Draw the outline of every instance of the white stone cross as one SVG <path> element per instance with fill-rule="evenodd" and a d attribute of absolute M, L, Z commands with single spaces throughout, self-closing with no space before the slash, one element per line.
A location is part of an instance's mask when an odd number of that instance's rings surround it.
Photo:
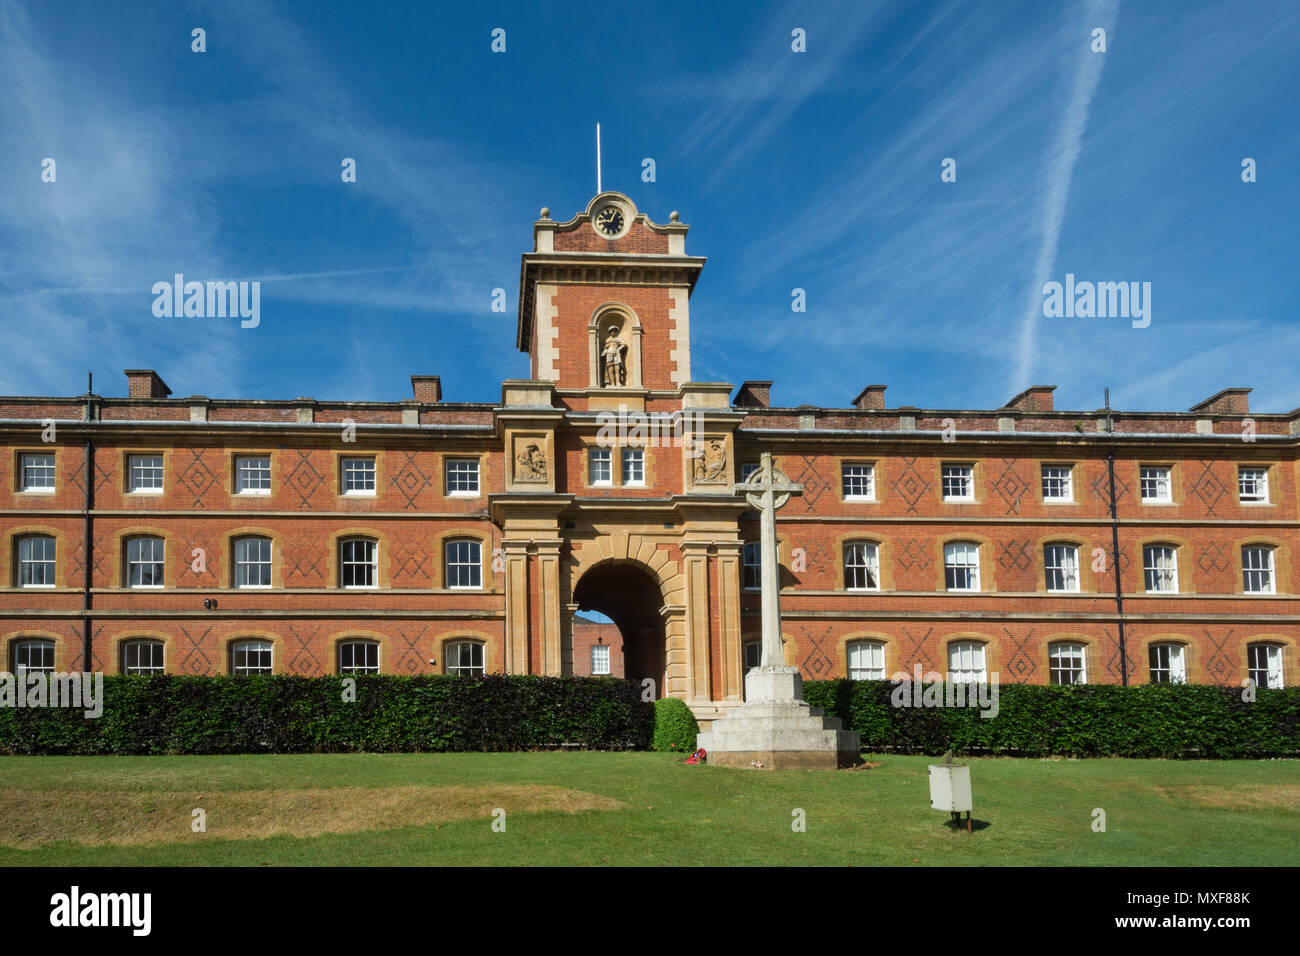
<path fill-rule="evenodd" d="M 775 511 L 786 504 L 790 494 L 802 494 L 802 485 L 790 482 L 786 475 L 773 467 L 771 452 L 762 452 L 760 467 L 736 489 L 745 493 L 747 503 L 761 514 L 760 571 L 762 621 L 762 649 L 760 666 L 765 668 L 784 664 L 780 624 L 779 596 L 780 586 L 779 573 L 780 569 L 775 526 Z"/>

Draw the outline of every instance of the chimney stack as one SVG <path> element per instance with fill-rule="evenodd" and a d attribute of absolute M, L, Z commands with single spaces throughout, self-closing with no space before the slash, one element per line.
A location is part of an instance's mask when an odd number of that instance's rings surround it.
<path fill-rule="evenodd" d="M 749 407 L 770 408 L 770 390 L 773 382 L 769 380 L 765 381 L 751 380 L 742 383 L 738 390 L 733 405 L 740 407 Z"/>
<path fill-rule="evenodd" d="M 884 395 L 887 385 L 867 385 L 852 402 L 853 406 L 861 410 L 881 410 L 885 409 Z"/>
<path fill-rule="evenodd" d="M 128 397 L 138 399 L 142 398 L 153 399 L 166 398 L 171 395 L 171 390 L 155 371 L 146 369 L 124 370 L 128 383 Z"/>
<path fill-rule="evenodd" d="M 1031 386 L 1015 396 L 1003 406 L 1003 409 L 1012 409 L 1022 411 L 1054 411 L 1053 393 L 1057 386 Z"/>
<path fill-rule="evenodd" d="M 1207 413 L 1213 415 L 1249 415 L 1249 395 L 1251 388 L 1238 387 L 1223 389 L 1202 402 L 1194 406 L 1188 411 Z"/>
<path fill-rule="evenodd" d="M 426 403 L 436 403 L 441 401 L 441 394 L 440 377 L 436 375 L 411 375 L 414 398 L 417 402 Z"/>

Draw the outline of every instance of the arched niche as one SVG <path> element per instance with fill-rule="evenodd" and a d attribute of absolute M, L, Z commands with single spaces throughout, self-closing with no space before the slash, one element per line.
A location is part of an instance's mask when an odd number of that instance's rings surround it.
<path fill-rule="evenodd" d="M 636 312 L 623 303 L 607 302 L 598 307 L 593 313 L 589 325 L 589 352 L 590 386 L 594 388 L 642 388 L 641 361 L 641 338 L 643 330 Z M 606 362 L 605 357 L 606 347 L 611 330 L 618 342 L 622 344 L 623 374 L 615 385 L 607 385 L 605 379 Z"/>

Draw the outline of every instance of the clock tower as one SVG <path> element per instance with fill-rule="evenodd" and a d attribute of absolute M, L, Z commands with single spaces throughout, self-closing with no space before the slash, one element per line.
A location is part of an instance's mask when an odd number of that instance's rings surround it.
<path fill-rule="evenodd" d="M 686 226 L 673 211 L 665 224 L 654 223 L 623 193 L 608 191 L 593 197 L 584 210 L 565 223 L 553 220 L 545 208 L 533 227 L 534 249 L 522 257 L 517 347 L 530 355 L 531 380 L 552 382 L 563 407 L 579 411 L 625 407 L 642 411 L 677 403 L 680 388 L 691 381 L 689 337 L 689 298 L 706 260 L 685 254 Z"/>
<path fill-rule="evenodd" d="M 530 378 L 505 382 L 495 421 L 503 448 L 505 491 L 490 498 L 493 519 L 501 529 L 506 595 L 505 668 L 511 673 L 573 674 L 575 613 L 598 610 L 618 624 L 627 676 L 651 682 L 656 696 L 681 696 L 703 717 L 739 703 L 742 694 L 740 614 L 741 550 L 737 520 L 746 505 L 735 494 L 734 432 L 745 413 L 730 407 L 730 384 L 693 381 L 690 359 L 690 297 L 706 260 L 685 253 L 686 226 L 673 211 L 665 224 L 654 222 L 623 193 L 606 190 L 568 221 L 557 221 L 545 207 L 533 225 L 533 248 L 522 255 L 516 345 L 529 356 Z"/>

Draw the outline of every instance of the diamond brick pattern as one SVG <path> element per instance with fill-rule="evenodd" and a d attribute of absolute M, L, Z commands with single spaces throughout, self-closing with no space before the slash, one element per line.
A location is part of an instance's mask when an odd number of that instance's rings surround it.
<path fill-rule="evenodd" d="M 1004 673 L 1010 675 L 1013 680 L 1019 682 L 1027 682 L 1037 674 L 1040 665 L 1035 659 L 1037 651 L 1032 644 L 1034 630 L 1028 627 L 1019 637 L 1009 629 L 1004 627 L 1006 642 L 1002 645 L 1003 661 L 1002 666 Z"/>
<path fill-rule="evenodd" d="M 807 644 L 807 653 L 801 665 L 801 669 L 812 675 L 814 679 L 822 679 L 833 676 L 835 671 L 835 665 L 826 647 L 833 645 L 832 631 L 831 627 L 825 627 L 815 635 L 810 631 L 806 632 Z"/>
<path fill-rule="evenodd" d="M 1217 509 L 1225 497 L 1229 495 L 1230 490 L 1214 472 L 1215 461 L 1188 462 L 1188 469 L 1198 469 L 1189 485 L 1189 493 L 1202 504 L 1208 517 L 1218 516 Z"/>
<path fill-rule="evenodd" d="M 1232 559 L 1229 552 L 1229 547 L 1226 543 L 1216 542 L 1210 542 L 1201 548 L 1197 561 L 1197 566 L 1203 573 L 1226 573 L 1232 566 Z"/>
<path fill-rule="evenodd" d="M 311 496 L 327 483 L 327 477 L 318 470 L 311 460 L 311 452 L 306 450 L 287 450 L 283 453 L 287 459 L 287 468 L 283 478 L 283 484 L 299 498 L 298 506 L 301 510 L 312 508 Z"/>
<path fill-rule="evenodd" d="M 1034 560 L 1031 550 L 1032 542 L 1028 541 L 1007 540 L 1003 543 L 997 558 L 997 563 L 1002 570 L 1024 572 L 1033 566 Z"/>
<path fill-rule="evenodd" d="M 928 542 L 924 542 L 920 539 L 913 538 L 898 540 L 896 548 L 896 563 L 901 569 L 909 571 L 914 569 L 923 571 L 929 568 L 933 562 Z"/>
<path fill-rule="evenodd" d="M 990 487 L 999 497 L 1005 505 L 1005 513 L 1009 516 L 1019 514 L 1023 497 L 1032 490 L 1033 486 L 1021 470 L 1024 463 L 1018 459 L 1009 459 L 1005 458 L 1000 460 L 998 473 Z"/>
<path fill-rule="evenodd" d="M 425 471 L 420 468 L 416 460 L 417 452 L 401 451 L 399 459 L 400 464 L 392 476 L 392 486 L 404 499 L 404 508 L 408 510 L 417 510 L 418 506 L 417 500 L 420 495 L 433 487 L 433 480 Z"/>
<path fill-rule="evenodd" d="M 189 493 L 192 498 L 190 507 L 195 510 L 201 510 L 206 507 L 205 498 L 209 492 L 220 484 L 220 477 L 204 460 L 203 449 L 184 449 L 177 452 L 177 485 Z"/>
<path fill-rule="evenodd" d="M 901 473 L 897 474 L 891 485 L 891 492 L 905 502 L 908 514 L 917 514 L 919 503 L 929 495 L 933 487 L 933 482 L 927 480 L 917 468 L 918 458 L 905 456 L 900 459 L 904 466 Z"/>
<path fill-rule="evenodd" d="M 806 513 L 815 512 L 818 501 L 833 487 L 830 480 L 819 470 L 817 460 L 808 456 L 801 456 L 797 458 L 792 457 L 782 462 L 788 478 L 804 487 L 802 495 L 792 497 L 789 505 L 798 502 L 796 506 Z M 796 472 L 791 474 L 791 468 Z"/>

